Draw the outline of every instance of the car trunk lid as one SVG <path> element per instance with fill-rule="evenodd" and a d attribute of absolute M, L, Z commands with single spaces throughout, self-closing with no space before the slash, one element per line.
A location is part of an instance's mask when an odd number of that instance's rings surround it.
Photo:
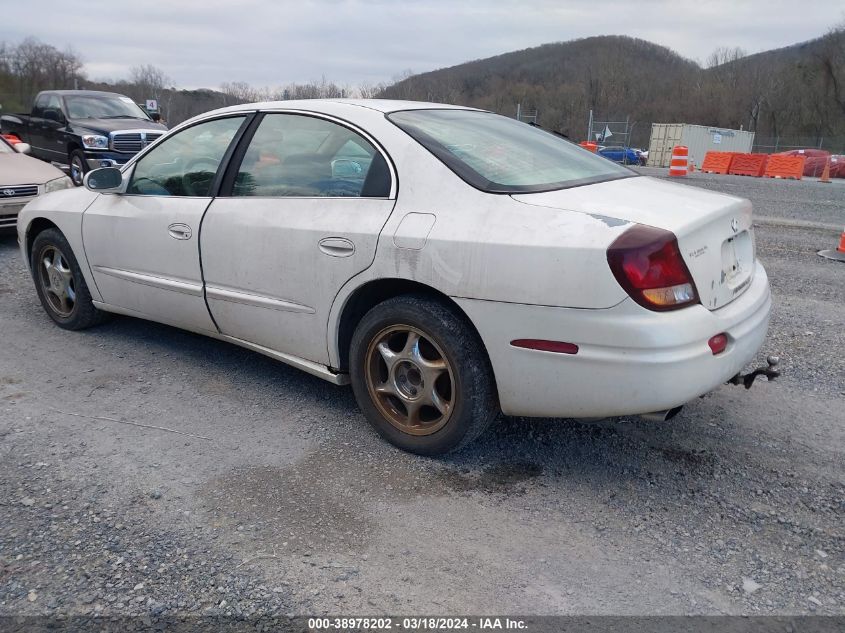
<path fill-rule="evenodd" d="M 639 223 L 671 231 L 677 238 L 681 253 L 697 287 L 701 303 L 709 309 L 714 310 L 726 305 L 742 294 L 750 284 L 754 268 L 755 251 L 751 204 L 747 200 L 701 189 L 646 177 L 636 177 L 585 186 L 540 193 L 512 195 L 514 199 L 522 203 L 584 213 L 613 222 Z"/>

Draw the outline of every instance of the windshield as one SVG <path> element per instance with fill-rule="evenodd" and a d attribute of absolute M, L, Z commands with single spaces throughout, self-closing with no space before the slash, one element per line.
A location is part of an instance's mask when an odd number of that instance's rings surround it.
<path fill-rule="evenodd" d="M 390 114 L 388 118 L 429 150 L 467 183 L 483 191 L 494 193 L 523 193 L 553 190 L 635 176 L 633 172 L 592 153 L 556 135 L 525 123 L 487 112 L 467 110 L 428 109 L 424 110 L 401 111 Z"/>
<path fill-rule="evenodd" d="M 97 118 L 101 119 L 116 118 L 124 118 L 141 119 L 146 121 L 150 120 L 146 113 L 129 98 L 124 96 L 84 95 L 64 96 L 66 111 L 69 119 L 76 119 Z"/>

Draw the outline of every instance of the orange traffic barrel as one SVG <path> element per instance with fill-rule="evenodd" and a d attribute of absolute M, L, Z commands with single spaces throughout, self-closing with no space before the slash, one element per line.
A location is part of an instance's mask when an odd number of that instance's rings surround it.
<path fill-rule="evenodd" d="M 686 177 L 688 173 L 688 147 L 680 145 L 673 148 L 669 171 L 669 176 L 682 177 Z"/>

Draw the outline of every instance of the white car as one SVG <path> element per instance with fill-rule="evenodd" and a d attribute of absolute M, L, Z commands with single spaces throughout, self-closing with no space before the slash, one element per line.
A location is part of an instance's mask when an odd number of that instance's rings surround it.
<path fill-rule="evenodd" d="M 683 404 L 733 378 L 754 356 L 766 336 L 771 300 L 766 272 L 756 259 L 749 201 L 644 177 L 535 127 L 484 111 L 416 102 L 325 100 L 240 105 L 200 115 L 170 132 L 122 167 L 90 171 L 84 188 L 55 193 L 30 203 L 19 216 L 19 240 L 45 311 L 61 328 L 78 329 L 96 324 L 109 312 L 162 322 L 244 346 L 338 384 L 351 383 L 362 411 L 382 436 L 404 450 L 435 455 L 463 446 L 478 435 L 497 414 L 589 418 L 639 414 L 668 418 Z"/>
<path fill-rule="evenodd" d="M 30 150 L 30 145 L 17 142 L 14 146 L 0 135 L 0 229 L 14 229 L 17 223 L 18 214 L 23 207 L 38 195 L 71 187 L 73 183 L 64 173 L 52 165 L 26 155 Z"/>

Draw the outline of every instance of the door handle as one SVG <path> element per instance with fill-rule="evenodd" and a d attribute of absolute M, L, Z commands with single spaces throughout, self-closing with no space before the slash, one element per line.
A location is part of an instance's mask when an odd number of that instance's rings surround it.
<path fill-rule="evenodd" d="M 320 250 L 325 254 L 335 257 L 347 257 L 353 255 L 355 251 L 354 243 L 345 238 L 341 238 L 333 237 L 320 240 L 319 245 Z"/>
<path fill-rule="evenodd" d="M 192 230 L 190 226 L 182 223 L 176 223 L 169 225 L 168 230 L 170 236 L 175 239 L 180 240 L 187 240 L 191 238 L 192 234 Z"/>

